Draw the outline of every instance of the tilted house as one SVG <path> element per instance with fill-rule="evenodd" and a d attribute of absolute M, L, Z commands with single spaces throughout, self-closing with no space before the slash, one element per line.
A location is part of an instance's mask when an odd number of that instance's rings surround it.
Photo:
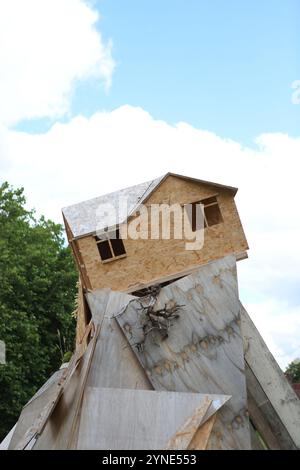
<path fill-rule="evenodd" d="M 197 450 L 212 449 L 295 449 L 300 447 L 300 402 L 264 342 L 239 299 L 236 262 L 247 257 L 248 246 L 234 200 L 237 188 L 170 173 L 158 179 L 64 208 L 63 215 L 67 235 L 80 275 L 77 315 L 77 338 L 75 351 L 69 363 L 53 375 L 24 407 L 17 423 L 0 447 L 12 449 L 157 449 Z M 183 218 L 194 235 L 204 234 L 203 243 L 187 247 L 187 237 L 175 235 L 177 224 Z M 175 206 L 181 210 L 169 213 L 169 225 L 166 230 L 163 208 Z M 196 225 L 200 201 L 202 228 Z M 124 227 L 137 229 L 125 237 Z M 154 212 L 156 219 L 152 219 L 153 206 L 162 209 Z M 154 221 L 158 229 L 152 232 Z"/>
<path fill-rule="evenodd" d="M 151 285 L 164 283 L 188 274 L 203 264 L 233 253 L 237 260 L 247 257 L 247 242 L 234 200 L 237 188 L 171 173 L 167 174 L 157 179 L 67 207 L 62 210 L 68 238 L 80 273 L 81 281 L 84 290 L 92 290 L 104 288 L 131 293 Z M 148 239 L 109 239 L 109 224 L 113 225 L 114 218 L 103 217 L 100 210 L 103 205 L 112 205 L 112 209 L 118 206 L 120 199 L 129 201 L 126 208 L 120 208 L 117 222 L 122 223 L 138 216 L 138 207 L 143 204 L 150 209 L 152 204 L 185 205 L 200 202 L 204 205 L 204 246 L 199 250 L 185 250 L 186 240 L 172 237 L 168 240 L 162 238 L 160 230 L 160 239 L 150 239 L 150 227 Z M 108 228 L 107 237 L 98 237 L 99 231 Z M 171 220 L 171 235 L 173 229 Z"/>

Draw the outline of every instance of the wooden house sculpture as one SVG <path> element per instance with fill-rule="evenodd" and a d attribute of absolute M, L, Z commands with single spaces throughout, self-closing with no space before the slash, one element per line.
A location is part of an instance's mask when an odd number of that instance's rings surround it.
<path fill-rule="evenodd" d="M 234 200 L 236 188 L 175 174 L 169 173 L 158 179 L 64 208 L 63 215 L 67 235 L 79 272 L 76 349 L 70 362 L 54 374 L 25 406 L 16 425 L 2 443 L 2 448 L 17 449 L 156 449 L 198 450 L 211 449 L 296 449 L 300 447 L 300 402 L 261 337 L 239 300 L 236 262 L 247 257 L 248 246 Z M 201 234 L 201 244 L 187 247 L 187 239 L 175 234 L 182 214 L 193 235 Z M 169 224 L 164 233 L 163 219 Z M 201 224 L 197 225 L 200 206 Z"/>

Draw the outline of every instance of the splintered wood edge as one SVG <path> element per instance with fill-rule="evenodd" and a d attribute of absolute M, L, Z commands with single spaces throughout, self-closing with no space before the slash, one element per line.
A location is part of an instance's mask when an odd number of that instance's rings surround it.
<path fill-rule="evenodd" d="M 167 444 L 164 448 L 167 450 L 183 450 L 187 449 L 194 436 L 198 429 L 204 417 L 204 416 L 212 402 L 212 399 L 208 397 L 205 397 L 203 402 L 200 406 L 196 408 L 192 416 L 189 417 L 184 424 L 170 439 Z"/>
<path fill-rule="evenodd" d="M 200 426 L 194 435 L 188 447 L 186 448 L 189 450 L 205 450 L 207 446 L 210 435 L 217 417 L 217 412 L 211 416 L 204 424 L 200 425 Z"/>

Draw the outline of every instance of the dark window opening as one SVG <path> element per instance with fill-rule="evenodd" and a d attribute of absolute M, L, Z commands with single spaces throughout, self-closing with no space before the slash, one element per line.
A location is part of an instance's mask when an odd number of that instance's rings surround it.
<path fill-rule="evenodd" d="M 113 255 L 108 240 L 106 240 L 97 243 L 98 249 L 100 256 L 103 261 L 109 259 L 113 257 Z"/>
<path fill-rule="evenodd" d="M 120 236 L 119 229 L 112 233 L 113 238 L 107 238 L 103 237 L 95 236 L 95 238 L 100 256 L 102 261 L 112 260 L 119 257 L 126 255 L 126 252 L 123 241 Z"/>
<path fill-rule="evenodd" d="M 219 206 L 216 196 L 213 196 L 200 201 L 194 202 L 187 206 L 187 211 L 190 222 L 191 223 L 192 231 L 197 231 L 197 204 L 203 204 L 204 208 L 204 223 L 203 225 L 205 229 L 208 226 L 212 226 L 223 222 L 223 220 Z M 202 225 L 199 220 L 198 223 L 198 227 Z M 202 213 L 200 210 L 200 216 Z"/>
<path fill-rule="evenodd" d="M 206 206 L 204 208 L 205 218 L 207 222 L 208 226 L 210 226 L 218 224 L 222 222 L 223 221 L 220 210 L 218 204 L 212 204 L 214 205 Z"/>
<path fill-rule="evenodd" d="M 112 239 L 110 240 L 112 248 L 113 251 L 115 256 L 120 256 L 126 253 L 123 241 L 121 240 L 123 239 Z"/>

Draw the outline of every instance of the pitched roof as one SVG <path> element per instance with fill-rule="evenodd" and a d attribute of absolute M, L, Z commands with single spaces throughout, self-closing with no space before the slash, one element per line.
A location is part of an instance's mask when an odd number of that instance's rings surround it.
<path fill-rule="evenodd" d="M 62 209 L 63 214 L 72 232 L 74 238 L 78 238 L 96 233 L 97 230 L 101 231 L 106 227 L 113 227 L 115 223 L 120 224 L 126 221 L 129 216 L 135 212 L 140 204 L 144 202 L 161 183 L 169 176 L 173 176 L 195 182 L 204 184 L 231 191 L 235 196 L 237 188 L 181 175 L 173 173 L 167 173 L 156 179 L 123 189 L 95 198 L 66 207 Z M 117 212 L 117 221 L 112 213 L 103 214 L 103 210 L 106 205 L 113 206 Z M 120 201 L 127 201 L 127 205 L 120 203 Z"/>

